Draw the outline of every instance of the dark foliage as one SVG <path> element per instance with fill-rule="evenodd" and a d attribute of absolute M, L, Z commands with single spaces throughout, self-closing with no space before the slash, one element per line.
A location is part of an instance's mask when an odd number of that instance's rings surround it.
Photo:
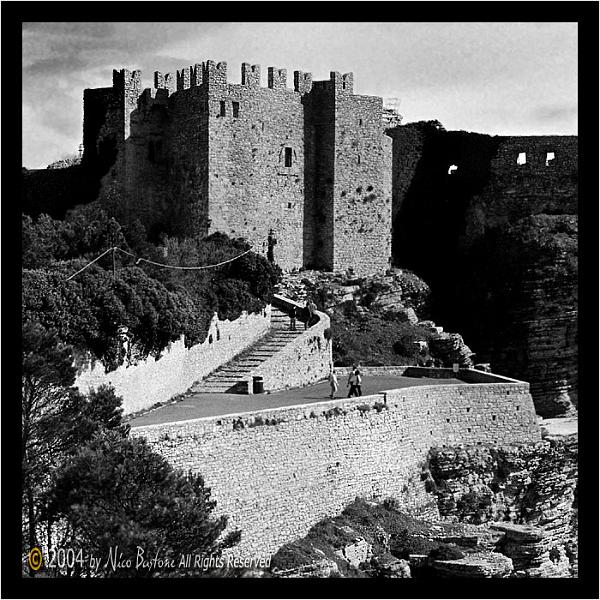
<path fill-rule="evenodd" d="M 231 240 L 222 234 L 214 234 L 202 240 L 164 238 L 161 249 L 149 243 L 144 228 L 138 220 L 123 228 L 95 203 L 72 210 L 64 221 L 57 221 L 43 214 L 34 222 L 28 216 L 23 216 L 23 315 L 25 320 L 34 320 L 55 331 L 61 340 L 100 359 L 108 370 L 116 369 L 124 360 L 122 343 L 116 337 L 120 327 L 127 327 L 138 354 L 159 356 L 168 344 L 184 335 L 188 346 L 202 342 L 206 337 L 210 320 L 216 310 L 221 319 L 237 319 L 243 311 L 258 312 L 269 302 L 281 270 L 261 256 L 249 253 L 220 267 L 194 271 L 163 268 L 146 263 L 135 266 L 138 252 L 153 261 L 175 266 L 213 265 L 238 256 L 250 247 L 242 240 Z M 112 253 L 106 255 L 71 280 L 65 280 L 111 246 L 118 246 L 135 256 L 118 253 L 114 257 L 115 277 Z"/>
<path fill-rule="evenodd" d="M 211 514 L 216 505 L 200 475 L 182 473 L 173 469 L 163 457 L 151 451 L 145 440 L 138 438 L 131 439 L 114 432 L 107 432 L 96 436 L 76 453 L 61 470 L 50 494 L 47 515 L 52 521 L 60 523 L 65 534 L 64 544 L 76 550 L 80 548 L 89 553 L 107 557 L 111 548 L 118 547 L 125 557 L 134 558 L 132 566 L 113 570 L 110 564 L 100 566 L 100 575 L 115 577 L 166 575 L 200 576 L 202 571 L 180 567 L 179 561 L 182 554 L 197 554 L 219 556 L 224 549 L 238 543 L 240 536 L 238 530 L 222 537 L 227 524 L 227 517 L 213 518 Z M 159 558 L 175 561 L 175 568 L 149 564 L 136 569 L 135 558 L 138 554 L 138 546 L 144 550 L 144 558 L 149 561 L 158 553 Z M 85 568 L 76 566 L 70 571 L 65 571 L 63 575 L 81 576 L 87 574 Z"/>

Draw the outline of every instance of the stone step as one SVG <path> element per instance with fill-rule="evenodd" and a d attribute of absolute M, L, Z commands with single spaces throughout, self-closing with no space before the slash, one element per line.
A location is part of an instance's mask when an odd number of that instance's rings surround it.
<path fill-rule="evenodd" d="M 305 331 L 303 323 L 298 319 L 296 330 L 290 330 L 290 319 L 288 313 L 276 307 L 272 307 L 271 314 L 271 324 L 270 331 L 249 348 L 228 363 L 222 366 L 205 379 L 199 382 L 191 390 L 195 393 L 216 393 L 230 391 L 233 387 L 237 393 L 244 393 L 253 373 L 266 361 L 280 352 Z"/>

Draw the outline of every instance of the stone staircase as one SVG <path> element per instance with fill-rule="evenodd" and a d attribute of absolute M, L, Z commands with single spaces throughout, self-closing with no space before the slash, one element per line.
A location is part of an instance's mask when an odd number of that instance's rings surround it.
<path fill-rule="evenodd" d="M 247 393 L 252 384 L 252 373 L 265 361 L 270 358 L 283 348 L 292 340 L 304 332 L 304 323 L 298 320 L 295 331 L 290 331 L 290 320 L 289 315 L 272 305 L 271 314 L 271 328 L 268 333 L 247 349 L 232 360 L 219 368 L 206 378 L 198 382 L 190 389 L 190 393 Z"/>

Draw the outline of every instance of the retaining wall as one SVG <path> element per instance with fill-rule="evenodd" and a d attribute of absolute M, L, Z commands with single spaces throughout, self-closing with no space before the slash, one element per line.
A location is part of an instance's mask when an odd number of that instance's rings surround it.
<path fill-rule="evenodd" d="M 176 467 L 202 473 L 217 503 L 217 511 L 230 515 L 230 526 L 242 529 L 242 542 L 232 553 L 245 557 L 265 557 L 286 543 L 305 535 L 311 526 L 324 517 L 335 515 L 357 496 L 380 499 L 396 496 L 407 510 L 427 509 L 432 499 L 425 491 L 419 470 L 431 447 L 455 444 L 480 444 L 519 445 L 541 439 L 528 384 L 520 382 L 498 383 L 432 385 L 398 389 L 356 399 L 342 399 L 260 411 L 133 428 L 132 435 L 145 437 L 154 449 L 163 455 Z"/>
<path fill-rule="evenodd" d="M 330 366 L 332 362 L 332 347 L 331 340 L 325 337 L 325 332 L 330 326 L 330 320 L 328 315 L 320 311 L 316 311 L 318 322 L 293 340 L 284 348 L 275 355 L 260 365 L 255 374 L 263 377 L 265 389 L 271 391 L 305 386 L 324 379 L 329 373 Z M 272 302 L 277 307 L 287 312 L 294 306 L 303 309 L 303 305 L 281 296 L 274 295 Z M 302 328 L 304 323 L 297 321 L 297 327 Z"/>
<path fill-rule="evenodd" d="M 76 379 L 75 384 L 83 393 L 104 384 L 113 385 L 116 394 L 123 397 L 124 414 L 128 414 L 149 408 L 157 403 L 166 401 L 177 395 L 185 392 L 197 381 L 203 378 L 251 345 L 267 332 L 270 324 L 270 305 L 261 313 L 243 314 L 234 321 L 220 321 L 216 315 L 213 317 L 206 340 L 202 343 L 186 348 L 183 336 L 167 348 L 158 360 L 151 356 L 135 365 L 121 367 L 107 374 L 100 360 L 93 364 L 87 363 Z"/>

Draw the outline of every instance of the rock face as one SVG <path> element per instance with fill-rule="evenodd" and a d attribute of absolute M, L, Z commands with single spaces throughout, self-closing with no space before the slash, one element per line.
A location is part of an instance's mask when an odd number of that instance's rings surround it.
<path fill-rule="evenodd" d="M 527 525 L 511 524 L 494 524 L 493 528 L 504 532 L 505 536 L 499 543 L 502 553 L 512 559 L 517 576 L 528 577 L 570 577 L 570 563 L 563 546 L 552 546 L 552 536 L 542 529 Z"/>
<path fill-rule="evenodd" d="M 477 362 L 491 362 L 493 372 L 529 381 L 538 413 L 548 417 L 568 413 L 577 405 L 577 239 L 578 158 L 577 137 L 568 136 L 489 137 L 467 132 L 445 131 L 439 123 L 418 123 L 393 128 L 389 134 L 394 138 L 393 245 L 394 263 L 411 268 L 431 285 L 433 304 L 432 315 L 450 329 L 461 333 L 477 354 Z M 449 173 L 450 164 L 459 168 Z M 517 162 L 518 155 L 527 160 Z"/>
<path fill-rule="evenodd" d="M 576 409 L 578 401 L 578 324 L 577 216 L 538 215 L 520 222 L 502 234 L 500 244 L 512 250 L 502 258 L 514 267 L 511 280 L 505 293 L 498 296 L 503 299 L 503 317 L 500 321 L 501 326 L 490 356 L 494 371 L 529 381 L 537 413 L 547 417 L 570 414 Z"/>
<path fill-rule="evenodd" d="M 487 553 L 483 552 L 479 552 L 470 554 L 461 559 L 451 560 L 435 560 L 431 561 L 431 567 L 435 575 L 444 578 L 457 577 L 466 578 L 504 578 L 509 576 L 513 570 L 513 563 L 511 559 L 503 554 L 492 552 Z"/>
<path fill-rule="evenodd" d="M 577 572 L 577 553 L 576 549 L 577 527 L 574 504 L 577 481 L 577 435 L 560 439 L 549 438 L 539 443 L 515 448 L 469 448 L 433 449 L 430 455 L 429 468 L 436 487 L 440 514 L 444 517 L 475 523 L 504 522 L 494 527 L 506 535 L 496 543 L 500 551 L 513 559 L 517 570 L 526 577 L 565 577 Z"/>

